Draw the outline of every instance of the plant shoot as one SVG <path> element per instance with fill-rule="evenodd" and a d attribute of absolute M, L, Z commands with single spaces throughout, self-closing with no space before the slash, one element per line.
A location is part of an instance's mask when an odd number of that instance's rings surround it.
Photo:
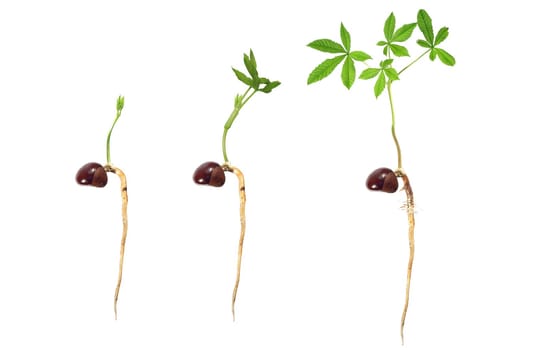
<path fill-rule="evenodd" d="M 362 62 L 366 67 L 357 78 L 364 80 L 374 80 L 373 91 L 376 98 L 386 91 L 390 108 L 391 122 L 391 133 L 397 155 L 397 166 L 395 170 L 388 168 L 378 168 L 369 175 L 366 181 L 366 185 L 369 190 L 390 193 L 394 193 L 398 188 L 398 178 L 403 179 L 403 189 L 407 198 L 405 206 L 408 218 L 409 257 L 407 271 L 407 277 L 404 306 L 401 318 L 400 331 L 402 345 L 404 341 L 404 328 L 409 302 L 410 287 L 415 245 L 414 234 L 415 223 L 414 200 L 412 188 L 408 177 L 403 167 L 401 148 L 396 133 L 396 115 L 394 107 L 392 89 L 393 83 L 399 81 L 404 72 L 427 55 L 432 62 L 436 57 L 447 66 L 455 66 L 455 58 L 448 52 L 441 47 L 442 42 L 448 37 L 449 31 L 447 27 L 442 27 L 435 33 L 433 28 L 432 19 L 426 11 L 422 9 L 417 12 L 416 22 L 405 24 L 397 27 L 394 13 L 390 14 L 386 20 L 383 29 L 384 39 L 377 42 L 377 46 L 381 48 L 382 58 L 376 64 L 370 65 L 366 62 L 373 58 L 364 51 L 351 51 L 351 35 L 342 22 L 340 28 L 341 43 L 328 39 L 315 40 L 308 44 L 309 47 L 322 52 L 334 54 L 334 57 L 326 59 L 315 68 L 308 76 L 307 84 L 312 84 L 326 78 L 342 63 L 341 78 L 343 85 L 349 90 L 354 83 L 357 75 L 355 61 Z M 417 27 L 422 38 L 416 40 L 420 53 L 412 60 L 409 49 L 404 45 L 411 37 Z M 397 69 L 400 60 L 409 60 L 402 68 Z"/>
<path fill-rule="evenodd" d="M 76 175 L 76 182 L 81 185 L 89 185 L 95 187 L 105 187 L 108 182 L 107 173 L 110 172 L 116 174 L 120 180 L 122 207 L 121 213 L 123 226 L 120 249 L 120 256 L 117 283 L 114 296 L 114 307 L 115 319 L 117 319 L 117 304 L 122 278 L 124 259 L 124 254 L 128 228 L 127 207 L 128 203 L 127 184 L 126 177 L 123 171 L 119 168 L 112 165 L 110 153 L 110 144 L 111 134 L 116 123 L 121 115 L 124 105 L 124 96 L 119 96 L 117 100 L 116 116 L 107 136 L 106 145 L 106 157 L 107 161 L 104 166 L 95 162 L 91 162 L 84 165 L 79 169 Z"/>
<path fill-rule="evenodd" d="M 234 108 L 224 126 L 222 141 L 222 152 L 224 161 L 222 165 L 216 162 L 209 161 L 201 164 L 195 171 L 193 175 L 193 180 L 196 184 L 207 185 L 214 187 L 220 187 L 224 185 L 225 181 L 225 172 L 230 172 L 237 176 L 240 202 L 240 224 L 241 226 L 238 247 L 238 253 L 235 284 L 232 295 L 231 308 L 233 318 L 235 321 L 235 303 L 240 280 L 244 237 L 245 237 L 246 226 L 245 209 L 246 201 L 245 180 L 242 171 L 238 168 L 231 165 L 228 157 L 226 145 L 227 135 L 234 121 L 245 104 L 258 92 L 269 93 L 275 88 L 280 85 L 280 81 L 272 81 L 267 78 L 260 76 L 257 67 L 256 59 L 252 50 L 248 54 L 244 54 L 243 59 L 248 75 L 237 69 L 231 68 L 238 79 L 247 86 L 246 90 L 242 93 L 235 96 L 234 101 Z"/>

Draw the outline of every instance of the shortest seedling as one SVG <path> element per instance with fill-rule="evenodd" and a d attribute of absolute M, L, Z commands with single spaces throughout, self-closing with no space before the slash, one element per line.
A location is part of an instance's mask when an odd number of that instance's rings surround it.
<path fill-rule="evenodd" d="M 225 172 L 230 172 L 236 175 L 238 179 L 238 185 L 240 201 L 240 217 L 241 229 L 238 247 L 238 254 L 236 279 L 232 295 L 231 309 L 233 318 L 235 321 L 235 303 L 240 280 L 241 266 L 243 248 L 246 226 L 245 210 L 246 198 L 244 175 L 240 169 L 231 165 L 228 158 L 226 148 L 226 139 L 228 131 L 242 108 L 249 100 L 253 96 L 258 92 L 270 93 L 275 87 L 280 85 L 280 81 L 270 81 L 269 79 L 259 76 L 256 60 L 252 50 L 251 49 L 249 55 L 244 54 L 244 64 L 249 74 L 248 75 L 232 67 L 232 69 L 237 78 L 242 82 L 248 86 L 244 93 L 236 95 L 234 102 L 234 108 L 230 116 L 224 126 L 222 141 L 222 149 L 224 161 L 222 165 L 216 162 L 210 161 L 202 163 L 195 171 L 193 175 L 193 180 L 196 184 L 216 187 L 220 187 L 224 185 L 226 179 Z"/>
<path fill-rule="evenodd" d="M 114 296 L 114 307 L 115 319 L 117 319 L 117 304 L 122 278 L 125 245 L 127 234 L 128 223 L 127 214 L 127 207 L 128 201 L 126 176 L 121 169 L 112 165 L 110 157 L 110 142 L 111 134 L 115 125 L 121 114 L 124 104 L 124 96 L 119 96 L 117 100 L 117 113 L 112 126 L 108 134 L 106 143 L 107 163 L 103 167 L 100 163 L 91 162 L 84 165 L 79 169 L 76 175 L 76 180 L 78 184 L 96 187 L 105 187 L 108 182 L 107 172 L 115 173 L 120 179 L 122 203 L 122 216 L 123 228 L 121 242 L 119 267 L 117 283 Z"/>

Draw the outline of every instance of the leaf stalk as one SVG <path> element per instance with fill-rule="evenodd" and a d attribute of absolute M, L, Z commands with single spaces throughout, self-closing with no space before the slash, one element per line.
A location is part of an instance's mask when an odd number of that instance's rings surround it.
<path fill-rule="evenodd" d="M 432 50 L 430 49 L 428 49 L 424 52 L 414 60 L 405 67 L 398 72 L 398 76 L 399 75 L 411 66 L 418 61 Z"/>

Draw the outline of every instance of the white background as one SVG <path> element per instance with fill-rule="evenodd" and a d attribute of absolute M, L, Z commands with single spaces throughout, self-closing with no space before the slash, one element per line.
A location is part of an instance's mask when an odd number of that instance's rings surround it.
<path fill-rule="evenodd" d="M 405 72 L 394 87 L 398 134 L 417 203 L 416 251 L 404 349 L 543 348 L 543 273 L 541 161 L 541 29 L 535 1 L 493 2 L 356 1 L 231 1 L 162 1 L 4 1 L 0 6 L 0 335 L 0 349 L 398 349 L 408 249 L 406 214 L 400 210 L 404 192 L 392 195 L 367 192 L 364 184 L 367 174 L 379 166 L 395 167 L 395 151 L 390 134 L 390 118 L 386 98 L 374 99 L 371 83 L 358 80 L 349 92 L 340 84 L 339 71 L 318 84 L 306 86 L 308 72 L 329 55 L 308 48 L 306 44 L 321 37 L 339 41 L 339 23 L 343 22 L 352 35 L 352 46 L 379 58 L 384 19 L 394 10 L 398 25 L 415 21 L 417 10 L 424 7 L 433 18 L 435 31 L 446 24 L 451 34 L 442 46 L 455 56 L 458 64 L 452 68 L 426 58 Z M 269 95 L 257 94 L 241 112 L 228 137 L 230 161 L 244 171 L 247 185 L 247 234 L 235 324 L 231 320 L 230 307 L 239 231 L 237 182 L 231 174 L 221 189 L 193 185 L 192 172 L 202 161 L 222 161 L 220 142 L 223 124 L 231 111 L 235 94 L 245 90 L 229 68 L 243 68 L 242 54 L 253 48 L 262 74 L 283 84 Z M 80 187 L 73 181 L 78 168 L 89 161 L 105 162 L 105 143 L 119 93 L 126 97 L 125 110 L 112 135 L 112 161 L 127 173 L 129 189 L 129 228 L 118 320 L 114 321 L 112 302 L 116 278 L 121 227 L 119 181 L 113 176 L 105 189 Z M 408 46 L 413 56 L 421 51 L 411 42 Z"/>

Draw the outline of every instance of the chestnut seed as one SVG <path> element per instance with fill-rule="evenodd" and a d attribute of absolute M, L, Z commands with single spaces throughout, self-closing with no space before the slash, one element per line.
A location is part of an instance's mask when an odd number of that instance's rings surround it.
<path fill-rule="evenodd" d="M 214 162 L 205 162 L 198 167 L 195 171 L 193 175 L 193 179 L 196 184 L 205 185 L 209 185 L 215 187 L 220 187 L 224 185 L 225 181 L 225 174 L 223 169 L 218 163 Z"/>
<path fill-rule="evenodd" d="M 102 187 L 106 186 L 108 180 L 107 173 L 102 165 L 93 161 L 82 166 L 78 171 L 76 175 L 76 180 L 78 184 L 84 185 L 88 185 L 96 187 Z"/>
<path fill-rule="evenodd" d="M 396 175 L 392 169 L 386 168 L 378 168 L 371 173 L 368 177 L 366 181 L 366 186 L 369 190 L 386 192 L 387 193 L 393 193 L 397 191 L 398 187 L 398 181 Z"/>

